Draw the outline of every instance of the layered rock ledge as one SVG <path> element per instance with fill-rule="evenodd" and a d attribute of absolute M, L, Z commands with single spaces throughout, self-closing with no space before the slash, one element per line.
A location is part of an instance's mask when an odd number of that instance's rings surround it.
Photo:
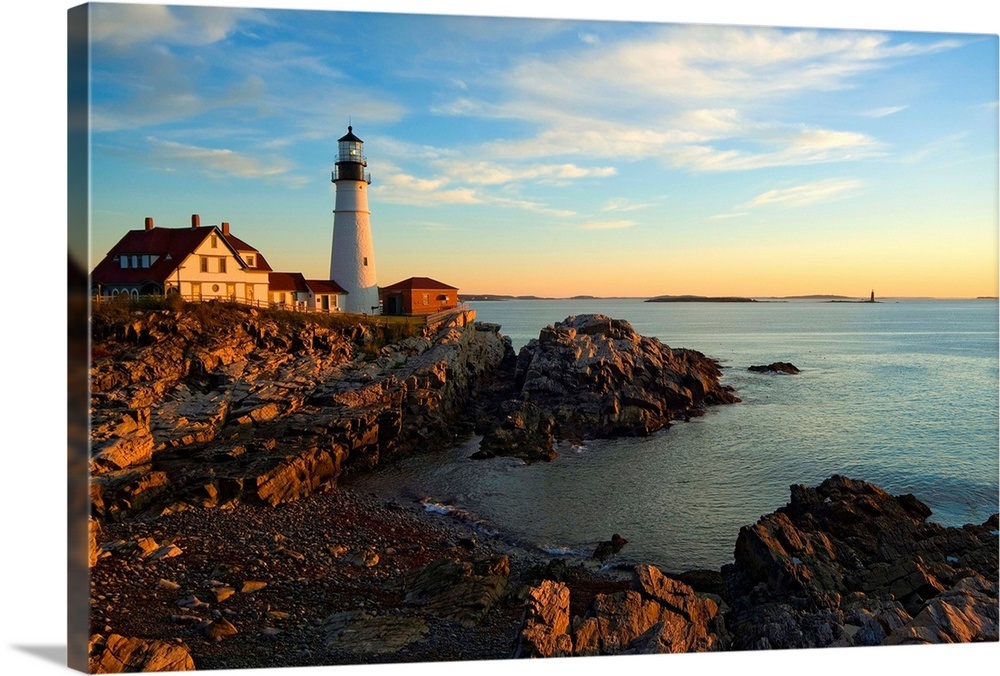
<path fill-rule="evenodd" d="M 978 526 L 944 527 L 927 520 L 932 511 L 912 495 L 893 496 L 872 484 L 835 475 L 816 487 L 792 486 L 790 503 L 740 531 L 735 548 L 735 562 L 722 569 L 733 608 L 728 619 L 735 649 L 797 648 L 848 645 L 998 641 L 998 561 L 997 514 Z"/>
<path fill-rule="evenodd" d="M 559 439 L 578 440 L 590 438 L 646 435 L 670 425 L 672 421 L 700 414 L 707 406 L 739 402 L 731 387 L 720 384 L 721 372 L 718 362 L 695 350 L 672 348 L 655 339 L 637 334 L 628 322 L 597 314 L 574 316 L 547 328 L 520 350 L 514 374 L 513 395 L 501 406 L 499 420 L 480 427 L 485 433 L 478 456 L 515 455 L 530 460 L 555 458 L 554 442 Z"/>
<path fill-rule="evenodd" d="M 513 352 L 496 325 L 447 326 L 431 335 L 406 335 L 392 326 L 349 324 L 325 326 L 284 313 L 264 312 L 235 306 L 207 304 L 179 311 L 136 312 L 123 320 L 95 322 L 92 370 L 92 512 L 102 520 L 195 507 L 214 507 L 247 500 L 275 506 L 334 484 L 344 471 L 374 467 L 389 457 L 451 444 L 458 435 L 471 433 L 473 425 L 469 407 L 481 384 L 505 359 L 512 362 Z"/>

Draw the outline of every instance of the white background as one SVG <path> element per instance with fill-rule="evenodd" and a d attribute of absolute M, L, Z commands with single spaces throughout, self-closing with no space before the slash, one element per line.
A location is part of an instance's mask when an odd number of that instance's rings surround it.
<path fill-rule="evenodd" d="M 66 118 L 65 114 L 66 10 L 75 3 L 52 0 L 17 0 L 6 4 L 4 20 L 0 22 L 2 58 L 3 185 L 0 257 L 6 306 L 0 324 L 5 358 L 0 374 L 3 379 L 3 518 L 0 589 L 0 654 L 5 675 L 61 673 L 65 668 L 66 603 L 65 524 L 66 489 L 65 424 L 65 328 Z M 830 0 L 822 4 L 806 0 L 730 2 L 704 0 L 656 7 L 646 0 L 560 3 L 549 0 L 486 0 L 347 3 L 341 0 L 263 0 L 256 2 L 215 1 L 186 4 L 517 16 L 992 33 L 998 32 L 996 3 L 989 0 L 952 0 L 935 3 Z M 1000 660 L 1000 643 L 972 646 L 848 649 L 654 657 L 604 658 L 527 662 L 452 663 L 395 667 L 326 667 L 292 670 L 220 671 L 216 674 L 425 674 L 505 673 L 512 669 L 538 674 L 568 667 L 587 674 L 626 669 L 636 673 L 689 672 L 708 674 L 799 672 L 810 675 L 884 671 L 900 674 L 956 674 L 973 668 L 991 674 Z M 38 255 L 38 242 L 51 245 L 51 255 Z"/>

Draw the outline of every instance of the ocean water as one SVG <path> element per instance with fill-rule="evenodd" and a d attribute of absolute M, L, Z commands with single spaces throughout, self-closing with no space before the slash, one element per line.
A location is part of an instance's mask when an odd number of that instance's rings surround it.
<path fill-rule="evenodd" d="M 359 486 L 421 500 L 433 511 L 460 511 L 489 529 L 502 531 L 555 552 L 584 557 L 615 532 L 630 540 L 618 559 L 624 563 L 647 561 L 670 571 L 718 567 L 732 560 L 738 530 L 788 502 L 791 484 L 815 485 L 834 473 L 873 482 L 894 494 L 912 493 L 934 510 L 931 519 L 946 526 L 981 522 L 998 510 L 998 410 L 998 302 L 990 301 L 888 300 L 875 304 L 804 301 L 744 303 L 647 303 L 631 300 L 520 301 L 472 303 L 479 320 L 500 323 L 517 350 L 545 326 L 575 314 L 600 313 L 629 321 L 639 333 L 656 337 L 671 346 L 696 349 L 719 360 L 726 382 L 735 388 L 743 403 L 712 408 L 707 414 L 648 437 L 589 441 L 577 448 L 565 444 L 554 462 L 526 465 L 515 459 L 470 460 L 479 440 L 474 438 L 455 448 L 405 460 L 355 482 Z M 748 365 L 790 361 L 803 371 L 796 376 L 749 373 Z"/>

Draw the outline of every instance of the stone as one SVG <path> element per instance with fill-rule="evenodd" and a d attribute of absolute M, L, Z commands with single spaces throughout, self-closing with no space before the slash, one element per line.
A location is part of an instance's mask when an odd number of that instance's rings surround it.
<path fill-rule="evenodd" d="M 989 581 L 977 574 L 960 580 L 956 585 L 930 600 L 909 622 L 893 631 L 883 642 L 888 645 L 962 643 L 1000 640 L 998 629 L 998 605 L 997 584 L 995 580 Z"/>
<path fill-rule="evenodd" d="M 514 658 L 531 657 L 554 657 L 571 655 L 573 651 L 573 642 L 569 632 L 569 623 L 570 591 L 564 583 L 544 579 L 538 586 L 532 587 L 527 591 L 526 606 L 518 636 L 518 641 L 514 654 Z"/>
<path fill-rule="evenodd" d="M 195 664 L 187 646 L 181 642 L 171 643 L 160 640 L 126 637 L 116 634 L 105 636 L 99 635 L 91 636 L 89 650 L 89 673 L 125 673 L 169 671 L 195 671 Z"/>
<path fill-rule="evenodd" d="M 201 627 L 201 631 L 206 638 L 218 640 L 231 636 L 236 635 L 238 631 L 235 625 L 225 618 L 220 617 L 205 623 Z"/>
<path fill-rule="evenodd" d="M 330 649 L 377 655 L 396 652 L 409 644 L 426 640 L 429 630 L 425 621 L 421 618 L 403 616 L 380 616 L 361 611 L 350 611 L 332 614 L 323 622 L 326 633 L 326 647 Z"/>
<path fill-rule="evenodd" d="M 792 364 L 787 362 L 775 362 L 768 365 L 751 365 L 747 370 L 751 372 L 765 373 L 796 374 L 800 373 L 800 370 Z"/>
<path fill-rule="evenodd" d="M 240 592 L 245 594 L 254 592 L 262 589 L 267 586 L 267 583 L 262 581 L 249 581 L 244 581 L 240 589 Z"/>
<path fill-rule="evenodd" d="M 468 627 L 475 626 L 499 599 L 505 590 L 510 572 L 509 561 L 505 555 L 473 562 L 443 559 L 411 571 L 404 576 L 404 603 L 413 606 L 421 606 L 425 611 L 439 618 L 455 620 Z"/>
<path fill-rule="evenodd" d="M 222 602 L 232 596 L 236 592 L 233 588 L 226 586 L 219 587 L 215 587 L 210 590 L 213 597 L 216 603 Z"/>
<path fill-rule="evenodd" d="M 356 567 L 369 568 L 379 564 L 379 556 L 374 550 L 368 549 L 360 550 L 354 552 L 346 559 L 349 564 Z"/>
<path fill-rule="evenodd" d="M 598 561 L 604 561 L 620 551 L 629 542 L 618 534 L 613 534 L 610 540 L 600 543 L 593 553 L 592 558 Z"/>

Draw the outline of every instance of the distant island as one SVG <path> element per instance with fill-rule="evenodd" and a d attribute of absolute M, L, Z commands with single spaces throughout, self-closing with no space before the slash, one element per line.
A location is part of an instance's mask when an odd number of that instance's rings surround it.
<path fill-rule="evenodd" d="M 495 294 L 459 294 L 459 300 L 463 302 L 475 301 L 479 302 L 488 301 L 532 300 L 556 300 L 555 298 L 530 295 L 523 295 L 519 296 L 515 295 Z"/>
<path fill-rule="evenodd" d="M 758 302 L 752 298 L 729 296 L 721 296 L 715 297 L 691 295 L 664 295 L 648 299 L 644 302 L 713 302 L 732 303 L 737 302 L 741 303 L 748 302 Z"/>
<path fill-rule="evenodd" d="M 609 296 L 577 295 L 569 297 L 549 297 L 530 295 L 486 294 L 459 294 L 459 300 L 463 302 L 485 302 L 500 301 L 523 300 L 543 300 L 547 301 L 552 300 L 641 300 L 641 297 L 619 296 Z"/>
<path fill-rule="evenodd" d="M 812 300 L 828 300 L 845 299 L 850 300 L 854 298 L 848 296 L 828 294 L 811 294 L 809 295 L 804 295 L 784 296 L 779 298 L 793 300 L 793 299 Z"/>

